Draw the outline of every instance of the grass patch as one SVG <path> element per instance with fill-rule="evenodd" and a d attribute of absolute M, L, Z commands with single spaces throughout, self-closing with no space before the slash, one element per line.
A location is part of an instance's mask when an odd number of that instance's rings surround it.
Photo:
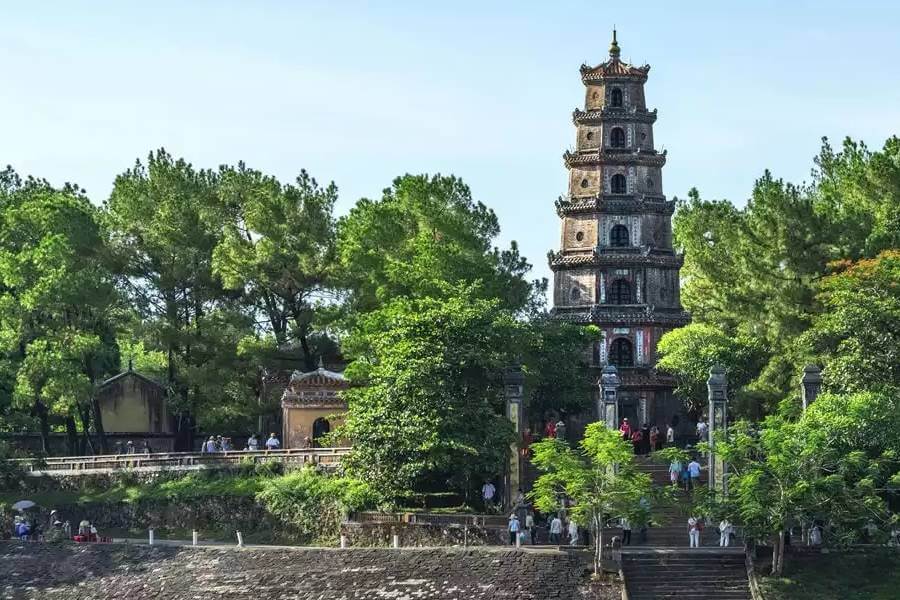
<path fill-rule="evenodd" d="M 764 578 L 760 580 L 767 600 L 897 600 L 900 596 L 900 553 L 893 549 L 885 549 L 866 553 L 852 554 L 828 553 L 792 565 L 789 556 L 786 563 L 785 576 L 781 578 Z"/>

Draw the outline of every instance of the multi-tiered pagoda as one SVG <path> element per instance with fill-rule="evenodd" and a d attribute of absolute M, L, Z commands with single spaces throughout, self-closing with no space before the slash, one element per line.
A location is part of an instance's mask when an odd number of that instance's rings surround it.
<path fill-rule="evenodd" d="M 562 221 L 561 252 L 550 254 L 550 266 L 554 273 L 554 315 L 560 319 L 599 326 L 602 333 L 592 352 L 598 382 L 601 367 L 610 364 L 617 366 L 620 378 L 619 415 L 638 422 L 662 425 L 683 410 L 673 395 L 674 380 L 654 369 L 657 342 L 665 332 L 689 322 L 689 317 L 680 304 L 679 272 L 683 259 L 673 251 L 671 221 L 675 205 L 663 195 L 662 170 L 667 157 L 654 148 L 653 126 L 658 112 L 646 108 L 644 89 L 650 65 L 638 67 L 622 62 L 614 31 L 608 61 L 593 67 L 581 65 L 581 77 L 586 89 L 585 109 L 576 109 L 572 117 L 577 130 L 576 149 L 563 155 L 569 174 L 569 193 L 557 200 L 557 211 Z"/>

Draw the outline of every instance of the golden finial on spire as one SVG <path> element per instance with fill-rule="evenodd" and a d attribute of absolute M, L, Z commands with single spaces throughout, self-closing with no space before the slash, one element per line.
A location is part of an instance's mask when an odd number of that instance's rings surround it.
<path fill-rule="evenodd" d="M 612 42 L 610 46 L 609 53 L 611 58 L 618 59 L 620 55 L 620 49 L 617 42 L 616 35 L 616 30 L 614 27 L 613 32 L 613 37 Z"/>

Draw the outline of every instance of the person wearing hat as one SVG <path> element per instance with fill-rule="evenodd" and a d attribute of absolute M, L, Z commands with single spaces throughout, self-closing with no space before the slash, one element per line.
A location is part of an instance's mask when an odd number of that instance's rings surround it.
<path fill-rule="evenodd" d="M 622 423 L 619 430 L 622 435 L 624 440 L 631 441 L 632 433 L 631 426 L 627 417 L 622 419 Z"/>
<path fill-rule="evenodd" d="M 267 440 L 265 445 L 268 450 L 277 450 L 280 446 L 280 442 L 277 437 L 274 431 Z"/>
<path fill-rule="evenodd" d="M 204 446 L 204 453 L 216 453 L 216 444 L 214 436 L 210 436 Z"/>

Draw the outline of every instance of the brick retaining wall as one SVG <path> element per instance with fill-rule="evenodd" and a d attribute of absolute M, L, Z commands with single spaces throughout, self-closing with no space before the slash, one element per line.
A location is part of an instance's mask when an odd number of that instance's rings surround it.
<path fill-rule="evenodd" d="M 553 550 L 529 551 L 473 549 L 311 549 L 183 547 L 120 545 L 57 545 L 33 543 L 1 542 L 0 547 L 0 597 L 27 600 L 69 600 L 73 598 L 99 600 L 128 599 L 184 600 L 198 598 L 246 599 L 349 600 L 391 599 L 396 600 L 540 600 L 555 598 L 567 600 L 613 598 L 619 592 L 615 586 L 591 586 L 581 557 Z"/>

